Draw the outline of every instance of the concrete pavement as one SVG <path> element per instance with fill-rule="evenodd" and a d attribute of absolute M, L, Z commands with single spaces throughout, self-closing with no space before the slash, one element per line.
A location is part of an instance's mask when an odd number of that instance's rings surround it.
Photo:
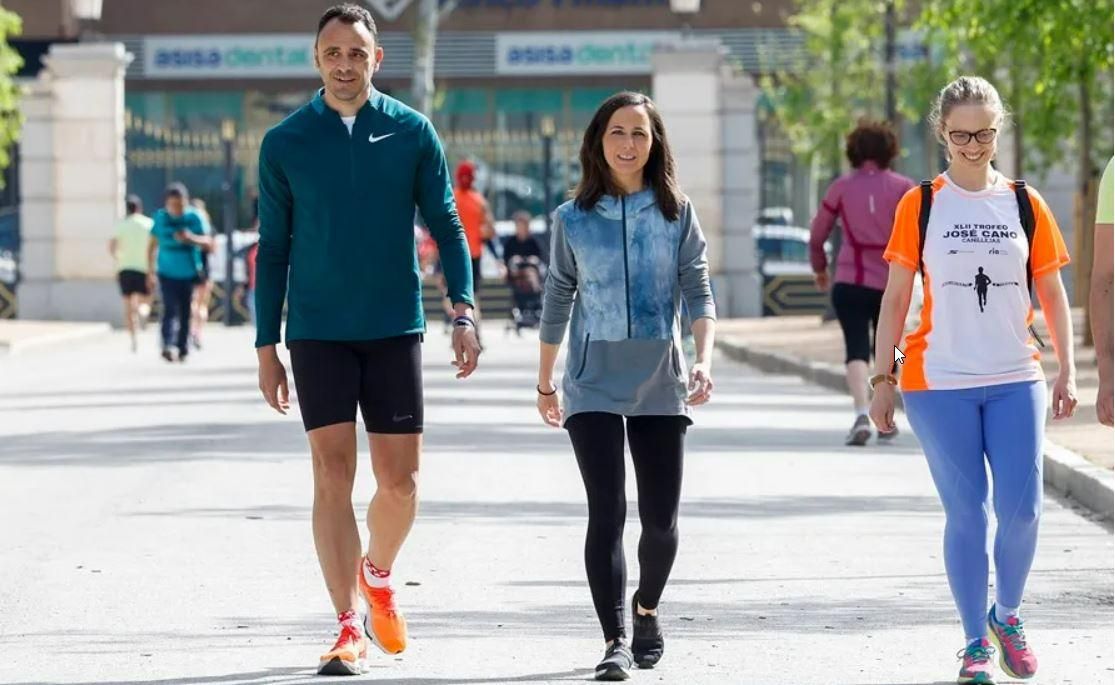
<path fill-rule="evenodd" d="M 311 675 L 318 655 L 330 646 L 333 620 L 309 536 L 310 468 L 298 418 L 277 416 L 259 400 L 249 331 L 212 328 L 206 349 L 181 367 L 157 360 L 152 331 L 135 357 L 120 333 L 0 360 L 0 683 L 323 683 Z M 840 446 L 848 415 L 845 397 L 786 376 L 762 375 L 721 358 L 714 370 L 718 391 L 690 433 L 678 562 L 661 607 L 668 651 L 658 670 L 635 672 L 632 683 L 713 684 L 919 685 L 953 682 L 962 638 L 940 561 L 942 515 L 920 453 L 908 429 L 893 446 L 853 450 Z M 434 331 L 426 344 L 427 433 L 420 519 L 396 567 L 400 606 L 408 613 L 413 645 L 401 657 L 376 656 L 366 680 L 404 684 L 585 682 L 602 650 L 580 559 L 586 513 L 579 477 L 563 432 L 543 427 L 533 408 L 534 339 L 512 340 L 492 331 L 481 371 L 466 383 L 453 380 L 445 339 Z M 1024 612 L 1043 667 L 1037 683 L 1107 683 L 1115 672 L 1111 531 L 1050 498 Z M 361 514 L 373 485 L 363 444 L 355 505 Z M 633 589 L 638 521 L 630 503 L 627 548 Z"/>
<path fill-rule="evenodd" d="M 0 354 L 16 354 L 40 347 L 66 344 L 79 340 L 106 334 L 111 330 L 107 323 L 35 321 L 12 319 L 0 319 Z"/>

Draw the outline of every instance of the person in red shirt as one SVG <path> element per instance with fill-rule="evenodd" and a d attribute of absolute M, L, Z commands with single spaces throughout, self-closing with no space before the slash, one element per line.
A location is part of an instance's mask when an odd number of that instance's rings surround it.
<path fill-rule="evenodd" d="M 456 184 L 453 191 L 457 211 L 465 232 L 469 250 L 475 287 L 474 297 L 475 301 L 474 316 L 478 323 L 480 319 L 479 293 L 480 289 L 480 267 L 483 248 L 487 243 L 494 256 L 498 257 L 490 242 L 495 236 L 493 217 L 489 206 L 483 195 L 474 188 L 476 169 L 472 162 L 465 160 L 458 164 L 455 174 Z"/>

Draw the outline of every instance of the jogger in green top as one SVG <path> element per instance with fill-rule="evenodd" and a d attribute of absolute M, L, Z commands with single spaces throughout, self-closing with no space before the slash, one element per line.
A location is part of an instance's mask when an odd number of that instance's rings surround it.
<path fill-rule="evenodd" d="M 301 411 L 312 454 L 314 479 L 313 531 L 320 564 L 340 625 L 337 643 L 318 663 L 322 674 L 358 674 L 364 668 L 367 635 L 390 654 L 406 647 L 406 623 L 395 605 L 389 572 L 414 520 L 423 413 L 420 341 L 425 328 L 413 226 L 416 205 L 438 244 L 456 317 L 453 338 L 458 379 L 474 372 L 480 350 L 472 317 L 472 283 L 467 244 L 454 204 L 445 156 L 433 127 L 424 116 L 374 89 L 370 83 L 384 56 L 370 12 L 355 4 L 330 7 L 319 21 L 314 57 L 325 87 L 313 99 L 267 133 L 261 147 L 259 165 L 260 238 L 257 262 L 256 305 L 260 389 L 269 404 L 284 415 L 289 408 L 286 372 L 277 354 L 284 299 L 288 309 L 286 334 Z M 359 405 L 369 437 L 377 489 L 368 510 L 369 544 L 364 555 L 351 504 L 356 461 L 355 417 Z M 369 607 L 362 627 L 358 612 L 359 593 Z"/>

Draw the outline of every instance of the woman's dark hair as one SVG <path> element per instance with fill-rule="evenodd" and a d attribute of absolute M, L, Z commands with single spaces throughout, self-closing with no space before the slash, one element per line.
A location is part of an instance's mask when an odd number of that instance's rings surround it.
<path fill-rule="evenodd" d="M 613 114 L 621 108 L 641 106 L 645 108 L 651 123 L 652 144 L 648 159 L 643 171 L 644 183 L 653 190 L 658 208 L 664 217 L 671 221 L 677 220 L 684 199 L 677 184 L 675 172 L 676 166 L 666 134 L 664 123 L 652 100 L 644 94 L 632 92 L 621 92 L 608 98 L 597 110 L 585 132 L 580 152 L 582 178 L 574 193 L 575 205 L 582 210 L 592 209 L 603 195 L 621 196 L 625 193 L 613 180 L 611 171 L 603 152 L 603 138 Z"/>
<path fill-rule="evenodd" d="M 316 46 L 317 38 L 328 23 L 335 19 L 339 19 L 343 23 L 350 25 L 363 24 L 371 34 L 375 43 L 379 45 L 377 26 L 370 12 L 365 8 L 352 3 L 345 3 L 330 7 L 323 14 L 319 20 L 315 42 Z"/>
<path fill-rule="evenodd" d="M 853 168 L 859 168 L 865 161 L 873 161 L 881 168 L 889 168 L 891 163 L 898 153 L 898 146 L 896 137 L 889 124 L 867 120 L 862 120 L 854 130 L 846 138 L 846 155 Z"/>

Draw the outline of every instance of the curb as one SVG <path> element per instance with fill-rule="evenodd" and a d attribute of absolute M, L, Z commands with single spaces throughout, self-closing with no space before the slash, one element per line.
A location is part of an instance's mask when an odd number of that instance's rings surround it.
<path fill-rule="evenodd" d="M 1043 447 L 1043 471 L 1045 484 L 1060 494 L 1069 497 L 1103 519 L 1112 520 L 1115 515 L 1115 474 L 1088 461 L 1078 454 L 1047 440 Z M 835 363 L 811 362 L 792 355 L 753 349 L 746 345 L 718 339 L 715 346 L 731 359 L 750 365 L 765 373 L 796 375 L 811 383 L 840 392 L 847 390 L 843 368 Z M 897 407 L 902 408 L 901 395 L 897 396 Z"/>
<path fill-rule="evenodd" d="M 85 323 L 66 326 L 63 330 L 53 331 L 20 339 L 11 340 L 0 337 L 0 356 L 7 356 L 19 354 L 35 349 L 108 334 L 112 329 L 108 323 Z M 0 322 L 0 333 L 3 329 L 3 324 Z"/>
<path fill-rule="evenodd" d="M 1105 520 L 1112 520 L 1115 513 L 1115 475 L 1106 469 L 1095 465 L 1076 453 L 1046 440 L 1043 447 L 1044 457 L 1043 462 L 1044 482 L 1059 493 L 1071 498 Z"/>

